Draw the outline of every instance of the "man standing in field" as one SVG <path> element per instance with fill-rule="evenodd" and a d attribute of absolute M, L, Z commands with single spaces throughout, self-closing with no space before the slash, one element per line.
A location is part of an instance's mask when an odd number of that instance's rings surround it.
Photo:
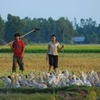
<path fill-rule="evenodd" d="M 15 39 L 10 45 L 11 45 L 11 48 L 14 54 L 13 55 L 13 59 L 12 68 L 12 72 L 16 72 L 16 67 L 18 62 L 19 68 L 23 73 L 24 69 L 23 56 L 24 55 L 25 45 L 23 41 L 23 40 L 20 39 L 20 34 L 16 33 L 14 36 L 14 40 Z"/>
<path fill-rule="evenodd" d="M 47 59 L 49 60 L 49 71 L 48 69 L 49 73 L 51 69 L 51 66 L 53 66 L 53 68 L 56 72 L 58 68 L 58 51 L 62 49 L 64 46 L 62 45 L 61 47 L 58 41 L 57 40 L 55 35 L 52 35 L 51 38 L 51 42 L 49 42 L 48 47 L 46 58 Z"/>

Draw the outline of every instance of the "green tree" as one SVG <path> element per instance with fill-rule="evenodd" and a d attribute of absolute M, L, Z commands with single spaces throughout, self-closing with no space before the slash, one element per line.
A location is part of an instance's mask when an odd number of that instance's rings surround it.
<path fill-rule="evenodd" d="M 66 43 L 71 43 L 71 40 L 75 32 L 74 28 L 73 27 L 72 22 L 70 22 L 66 17 L 66 19 L 63 17 L 62 17 L 58 19 L 56 23 L 57 29 L 56 28 L 57 34 L 57 35 L 59 38 L 58 39 L 63 42 Z M 64 27 L 64 30 L 62 34 L 61 35 L 61 31 Z"/>
<path fill-rule="evenodd" d="M 84 36 L 85 38 L 85 43 L 92 43 L 93 41 L 92 41 L 93 39 L 92 39 L 94 35 L 95 35 L 95 38 L 98 38 L 96 41 L 95 39 L 94 42 L 94 43 L 98 43 L 98 41 L 99 37 L 98 39 L 99 34 L 98 34 L 97 30 L 97 26 L 96 21 L 93 21 L 92 18 L 86 19 L 82 19 L 84 18 L 81 19 L 79 24 L 75 24 L 78 26 L 76 26 L 76 30 L 78 34 L 78 36 Z M 98 29 L 99 31 L 99 28 Z M 95 33 L 95 34 L 94 34 L 94 33 Z"/>
<path fill-rule="evenodd" d="M 26 33 L 32 30 L 33 30 L 32 27 L 32 22 L 31 18 L 27 17 L 26 17 L 23 19 L 22 20 L 24 24 L 24 33 Z M 32 37 L 31 34 L 27 36 L 24 38 L 24 40 L 26 43 L 27 45 L 30 40 L 31 42 L 30 37 Z"/>
<path fill-rule="evenodd" d="M 98 44 L 99 42 L 99 38 L 97 34 L 98 33 L 93 33 L 89 38 L 89 42 L 93 44 Z"/>
<path fill-rule="evenodd" d="M 4 21 L 1 17 L 0 15 L 0 40 L 4 38 L 4 31 L 5 25 Z"/>
<path fill-rule="evenodd" d="M 13 39 L 14 34 L 17 32 L 21 34 L 22 35 L 24 27 L 24 25 L 21 19 L 17 16 L 13 16 L 10 14 L 8 14 L 7 21 L 5 27 L 5 40 L 9 42 Z"/>

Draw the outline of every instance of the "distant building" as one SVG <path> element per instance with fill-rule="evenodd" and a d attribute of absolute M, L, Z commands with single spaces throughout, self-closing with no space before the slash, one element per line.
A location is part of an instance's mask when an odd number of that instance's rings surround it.
<path fill-rule="evenodd" d="M 73 37 L 73 43 L 80 44 L 84 44 L 85 38 L 86 37 Z"/>

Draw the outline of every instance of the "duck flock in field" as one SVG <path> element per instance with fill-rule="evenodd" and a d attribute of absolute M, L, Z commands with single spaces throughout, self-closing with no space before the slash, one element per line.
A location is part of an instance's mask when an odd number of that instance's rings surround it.
<path fill-rule="evenodd" d="M 19 75 L 18 73 L 14 73 L 10 76 L 2 76 L 1 75 L 0 80 L 2 80 L 6 88 L 7 87 L 26 87 L 41 88 L 56 87 L 68 86 L 72 85 L 81 86 L 96 86 L 100 87 L 100 72 L 98 72 L 92 71 L 88 73 L 80 72 L 80 76 L 78 77 L 73 73 L 70 74 L 68 71 L 69 70 L 63 70 L 65 71 L 61 71 L 53 73 L 43 72 L 43 73 L 38 75 L 38 77 L 35 73 L 31 72 L 33 73 L 29 73 L 29 75 Z"/>

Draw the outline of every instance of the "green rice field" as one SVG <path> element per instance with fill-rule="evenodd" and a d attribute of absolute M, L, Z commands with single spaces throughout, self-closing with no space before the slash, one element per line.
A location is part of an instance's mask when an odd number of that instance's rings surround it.
<path fill-rule="evenodd" d="M 65 45 L 64 48 L 65 49 L 59 52 L 68 53 L 100 53 L 100 45 Z M 28 53 L 46 53 L 48 45 L 46 44 L 35 44 L 31 45 L 26 45 L 26 49 L 25 52 Z M 11 51 L 9 46 L 0 46 L 0 53 L 10 53 Z"/>

